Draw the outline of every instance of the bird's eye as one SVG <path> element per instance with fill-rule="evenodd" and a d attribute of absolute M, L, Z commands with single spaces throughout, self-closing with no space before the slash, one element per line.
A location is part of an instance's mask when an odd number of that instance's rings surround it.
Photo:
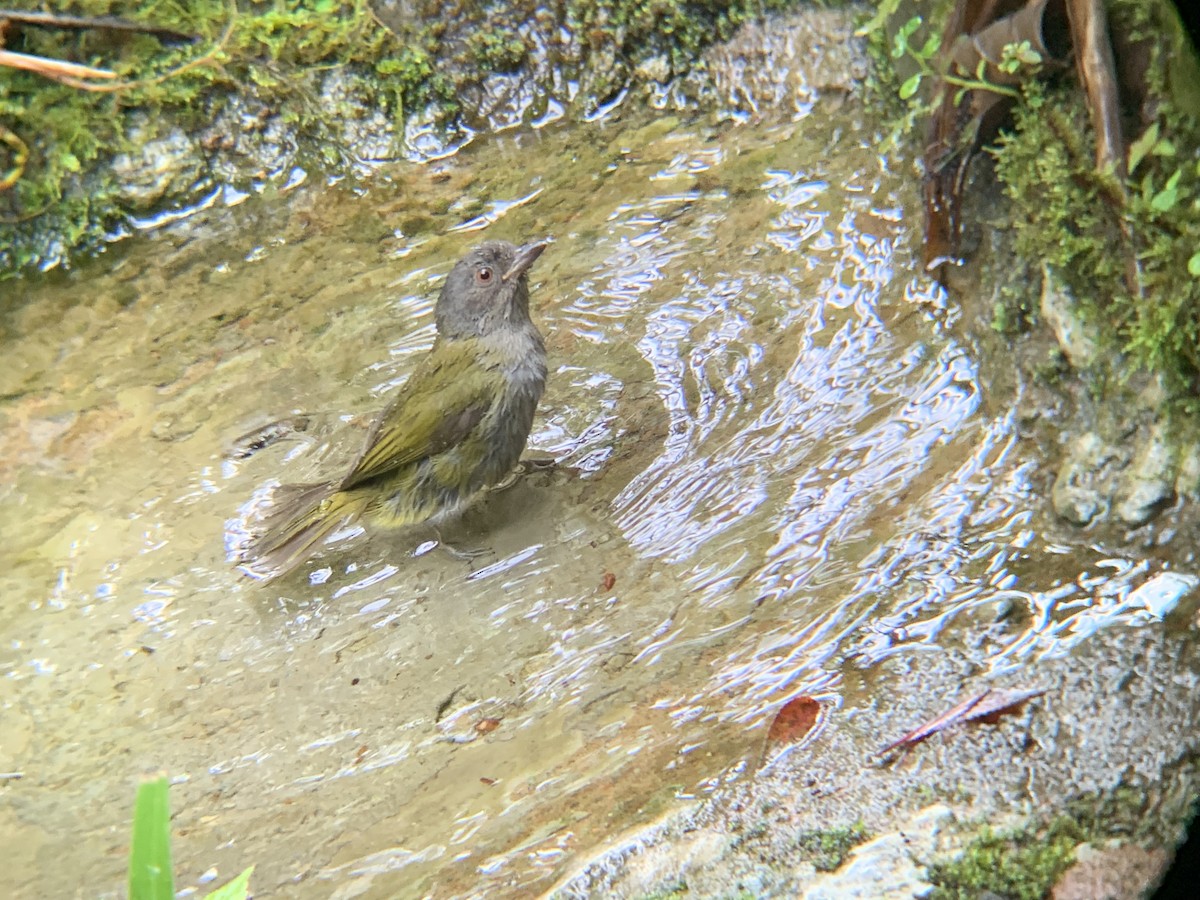
<path fill-rule="evenodd" d="M 489 284 L 493 278 L 493 272 L 491 268 L 486 266 L 483 266 L 476 271 L 476 281 L 481 284 Z"/>

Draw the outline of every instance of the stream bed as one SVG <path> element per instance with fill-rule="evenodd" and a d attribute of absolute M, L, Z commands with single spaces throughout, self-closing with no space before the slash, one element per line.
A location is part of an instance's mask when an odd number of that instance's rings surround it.
<path fill-rule="evenodd" d="M 1197 585 L 1195 557 L 1168 543 L 1132 555 L 1058 523 L 1046 509 L 1042 449 L 1022 437 L 1011 396 L 991 394 L 956 307 L 918 271 L 919 206 L 910 159 L 879 151 L 885 132 L 851 100 L 788 118 L 738 122 L 622 110 L 596 122 L 493 135 L 435 163 L 392 165 L 363 187 L 303 178 L 251 198 L 228 192 L 188 220 L 118 244 L 94 261 L 0 285 L 0 494 L 4 565 L 0 574 L 0 823 L 7 840 L 0 892 L 12 897 L 122 896 L 130 816 L 138 779 L 162 772 L 171 778 L 177 888 L 198 896 L 253 863 L 255 897 L 521 897 L 551 889 L 619 835 L 754 779 L 773 715 L 793 697 L 816 698 L 842 746 L 835 764 L 887 780 L 871 753 L 984 684 L 1049 691 L 1013 720 L 973 736 L 1012 756 L 1031 728 L 1113 739 L 1104 759 L 1078 752 L 1079 791 L 1099 791 L 1141 764 L 1151 776 L 1195 751 L 1195 632 L 1162 621 Z M 551 374 L 529 451 L 557 461 L 488 496 L 446 535 L 488 552 L 470 563 L 428 548 L 420 531 L 349 534 L 288 577 L 264 585 L 242 577 L 226 556 L 248 511 L 274 484 L 334 476 L 359 447 L 370 419 L 433 341 L 432 301 L 455 258 L 480 239 L 554 240 L 531 273 L 533 316 L 547 338 Z M 1144 737 L 1068 706 L 1061 660 L 1119 656 L 1129 634 L 1144 634 L 1175 666 L 1141 708 Z M 302 416 L 307 428 L 243 459 L 227 453 L 238 435 L 285 416 Z M 964 694 L 916 696 L 928 664 Z M 882 827 L 888 804 L 823 817 Z M 1011 807 L 1028 812 L 1044 800 L 1012 795 Z M 1117 664 L 1103 693 L 1128 686 Z"/>

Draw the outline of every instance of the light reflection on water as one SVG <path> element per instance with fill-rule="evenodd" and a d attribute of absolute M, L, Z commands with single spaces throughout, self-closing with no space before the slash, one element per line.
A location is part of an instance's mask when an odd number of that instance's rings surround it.
<path fill-rule="evenodd" d="M 546 886 L 594 843 L 682 797 L 706 795 L 752 771 L 765 722 L 790 697 L 808 693 L 839 705 L 843 665 L 870 667 L 898 653 L 933 652 L 975 627 L 987 636 L 972 645 L 984 671 L 1007 672 L 1076 646 L 1100 629 L 1156 622 L 1196 579 L 1047 535 L 1030 479 L 1036 467 L 1008 414 L 984 415 L 976 362 L 950 332 L 918 314 L 945 301 L 914 275 L 906 213 L 914 202 L 876 158 L 871 137 L 848 132 L 837 158 L 825 158 L 821 121 L 736 127 L 714 137 L 695 125 L 543 133 L 535 143 L 503 138 L 443 165 L 401 171 L 394 192 L 358 198 L 314 185 L 299 189 L 288 206 L 239 208 L 248 219 L 211 224 L 219 240 L 139 245 L 75 278 L 27 285 L 28 298 L 4 323 L 14 362 L 3 376 L 5 538 L 14 562 L 3 578 L 4 765 L 25 778 L 5 785 L 14 860 L 8 892 L 62 895 L 87 870 L 103 896 L 120 892 L 127 813 L 137 776 L 165 767 L 174 777 L 181 885 L 216 866 L 225 877 L 253 861 L 257 890 L 307 896 L 486 895 Z M 479 234 L 454 234 L 465 223 L 489 236 L 557 238 L 536 269 L 533 306 L 549 340 L 553 376 L 531 444 L 559 459 L 557 471 L 532 473 L 466 518 L 465 538 L 493 551 L 473 569 L 438 552 L 409 557 L 422 538 L 352 534 L 294 578 L 266 588 L 239 581 L 223 560 L 222 524 L 273 479 L 302 482 L 345 463 L 376 411 L 432 341 L 432 299 L 453 258 Z M 221 453 L 249 423 L 299 411 L 313 416 L 303 438 L 234 462 Z M 415 205 L 440 212 L 397 260 L 395 212 Z M 532 154 L 574 162 L 554 178 L 533 174 Z M 81 824 L 79 809 L 105 810 Z"/>

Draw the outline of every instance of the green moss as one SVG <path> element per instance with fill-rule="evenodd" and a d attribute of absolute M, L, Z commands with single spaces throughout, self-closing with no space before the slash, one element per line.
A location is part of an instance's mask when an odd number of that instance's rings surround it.
<path fill-rule="evenodd" d="M 788 0 L 641 0 L 567 0 L 567 24 L 584 37 L 593 51 L 606 44 L 613 45 L 621 58 L 637 62 L 653 56 L 665 56 L 675 74 L 684 71 L 705 47 L 714 41 L 727 39 L 741 23 L 770 11 L 783 9 L 794 4 Z"/>
<path fill-rule="evenodd" d="M 685 882 L 681 880 L 674 885 L 652 893 L 643 895 L 639 900 L 679 900 L 688 896 L 689 890 Z"/>
<path fill-rule="evenodd" d="M 528 49 L 525 39 L 510 25 L 502 25 L 494 29 L 477 31 L 468 38 L 470 51 L 477 64 L 483 71 L 510 72 L 518 68 L 525 59 Z"/>
<path fill-rule="evenodd" d="M 1075 847 L 1087 838 L 1082 829 L 1073 819 L 1059 818 L 1042 831 L 1033 830 L 998 833 L 985 828 L 956 860 L 930 866 L 929 879 L 935 886 L 930 900 L 976 900 L 984 890 L 1013 900 L 1042 900 L 1063 872 L 1073 863 Z"/>
<path fill-rule="evenodd" d="M 864 825 L 859 821 L 848 827 L 801 833 L 796 842 L 797 847 L 813 864 L 818 871 L 832 871 L 839 868 L 851 849 L 865 841 L 869 835 Z"/>

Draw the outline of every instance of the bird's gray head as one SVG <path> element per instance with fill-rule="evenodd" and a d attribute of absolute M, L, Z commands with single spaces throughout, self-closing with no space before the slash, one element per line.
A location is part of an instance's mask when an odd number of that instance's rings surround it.
<path fill-rule="evenodd" d="M 456 263 L 446 280 L 435 308 L 435 317 L 439 335 L 448 338 L 460 338 L 485 335 L 504 327 L 522 328 L 530 324 L 528 283 L 526 273 L 547 246 L 546 241 L 534 241 L 519 247 L 504 241 L 488 241 L 472 249 Z"/>

